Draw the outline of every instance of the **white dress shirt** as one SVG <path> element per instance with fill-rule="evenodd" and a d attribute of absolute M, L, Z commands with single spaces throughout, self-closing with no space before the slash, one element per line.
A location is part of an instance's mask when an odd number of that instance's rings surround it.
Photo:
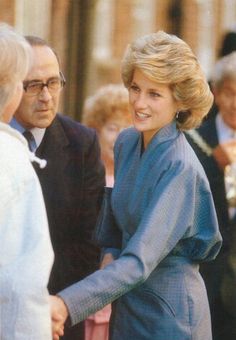
<path fill-rule="evenodd" d="M 31 149 L 34 153 L 41 143 L 43 138 L 46 131 L 46 129 L 44 128 L 39 128 L 35 127 L 29 130 L 32 134 L 34 138 L 34 141 L 32 141 L 31 148 Z M 17 130 L 18 130 L 22 135 L 25 130 L 25 128 L 14 118 L 13 118 L 10 123 L 10 126 Z"/>

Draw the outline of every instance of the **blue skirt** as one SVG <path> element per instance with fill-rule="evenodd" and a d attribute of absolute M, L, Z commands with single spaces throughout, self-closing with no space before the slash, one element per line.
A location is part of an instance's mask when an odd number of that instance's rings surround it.
<path fill-rule="evenodd" d="M 205 285 L 199 271 L 199 265 L 190 261 L 183 257 L 179 257 L 169 256 L 160 263 L 145 282 L 132 290 L 117 300 L 113 306 L 110 328 L 110 340 L 128 340 L 132 339 L 143 340 L 212 340 L 210 313 Z"/>

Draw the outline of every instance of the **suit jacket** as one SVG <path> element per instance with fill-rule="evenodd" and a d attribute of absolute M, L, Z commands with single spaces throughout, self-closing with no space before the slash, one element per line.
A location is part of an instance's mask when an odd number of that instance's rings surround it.
<path fill-rule="evenodd" d="M 218 165 L 213 156 L 207 156 L 187 134 L 188 140 L 196 153 L 203 166 L 209 181 L 215 205 L 219 223 L 220 230 L 223 238 L 223 245 L 219 255 L 215 261 L 202 264 L 200 268 L 203 277 L 206 284 L 211 311 L 213 336 L 213 340 L 222 340 L 220 339 L 234 340 L 236 335 L 235 319 L 231 318 L 236 316 L 236 298 L 235 289 L 236 267 L 236 236 L 233 232 L 232 223 L 229 218 L 224 179 L 224 172 Z M 219 143 L 216 127 L 216 116 L 206 121 L 197 131 L 207 143 L 210 147 L 215 148 Z"/>
<path fill-rule="evenodd" d="M 223 246 L 221 252 L 225 251 L 228 247 L 229 237 L 229 222 L 228 205 L 226 197 L 225 185 L 224 180 L 224 174 L 223 170 L 219 167 L 216 161 L 213 156 L 209 156 L 193 141 L 191 137 L 187 134 L 187 138 L 189 142 L 193 148 L 205 171 L 209 181 L 213 197 L 218 219 L 220 229 L 223 239 Z M 197 129 L 197 131 L 210 147 L 214 148 L 219 145 L 218 135 L 217 134 L 215 117 L 208 120 Z"/>
<path fill-rule="evenodd" d="M 47 166 L 43 170 L 35 166 L 36 171 L 40 180 L 46 205 L 51 238 L 55 254 L 55 261 L 52 270 L 49 282 L 49 292 L 54 294 L 69 285 L 82 279 L 97 268 L 99 257 L 99 250 L 93 243 L 91 239 L 100 205 L 105 183 L 104 168 L 100 160 L 100 150 L 97 137 L 95 131 L 84 126 L 67 117 L 58 114 L 52 123 L 46 130 L 43 140 L 36 152 L 36 155 L 47 160 Z"/>

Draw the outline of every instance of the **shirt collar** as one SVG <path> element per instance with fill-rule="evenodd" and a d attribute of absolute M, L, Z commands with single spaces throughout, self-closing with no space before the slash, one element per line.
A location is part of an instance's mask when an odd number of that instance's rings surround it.
<path fill-rule="evenodd" d="M 234 139 L 236 139 L 236 131 L 229 127 L 224 121 L 220 113 L 221 112 L 219 112 L 216 117 L 216 127 L 218 135 L 219 142 L 221 143 Z"/>
<path fill-rule="evenodd" d="M 39 128 L 35 127 L 31 129 L 28 130 L 33 134 L 35 141 L 37 149 L 41 143 L 45 133 L 46 129 L 44 128 Z M 15 129 L 17 130 L 21 133 L 22 133 L 26 130 L 13 116 L 13 118 L 10 123 L 10 126 Z"/>

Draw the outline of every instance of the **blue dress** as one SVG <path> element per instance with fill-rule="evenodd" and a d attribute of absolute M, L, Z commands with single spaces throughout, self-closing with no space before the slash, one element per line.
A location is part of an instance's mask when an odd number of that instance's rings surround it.
<path fill-rule="evenodd" d="M 117 259 L 105 268 L 94 273 L 83 280 L 59 293 L 65 301 L 69 309 L 72 325 L 116 299 L 111 325 L 110 340 L 127 340 L 131 338 L 141 340 L 212 340 L 208 302 L 204 283 L 199 273 L 199 262 L 213 260 L 219 251 L 222 239 L 219 231 L 212 197 L 204 171 L 193 151 L 182 133 L 176 129 L 176 124 L 172 123 L 159 131 L 142 154 L 142 136 L 134 128 L 126 129 L 119 137 L 115 146 L 115 184 L 111 197 L 111 202 L 106 202 L 98 233 L 99 243 L 113 253 Z"/>

